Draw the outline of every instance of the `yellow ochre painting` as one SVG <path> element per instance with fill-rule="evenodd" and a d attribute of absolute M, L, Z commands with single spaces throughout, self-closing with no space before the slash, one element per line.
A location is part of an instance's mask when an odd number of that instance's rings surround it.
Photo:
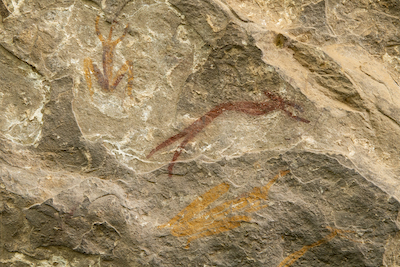
<path fill-rule="evenodd" d="M 170 227 L 172 235 L 179 237 L 188 236 L 187 244 L 185 248 L 189 248 L 190 242 L 196 239 L 221 233 L 239 227 L 242 222 L 248 222 L 252 219 L 245 215 L 234 215 L 235 212 L 251 213 L 267 207 L 267 205 L 262 205 L 261 201 L 267 199 L 270 188 L 277 179 L 289 173 L 290 170 L 280 171 L 280 172 L 263 187 L 255 187 L 247 196 L 227 201 L 207 211 L 205 209 L 228 191 L 229 187 L 228 183 L 222 183 L 216 186 L 195 200 L 167 223 L 158 227 L 161 228 Z"/>
<path fill-rule="evenodd" d="M 301 257 L 309 250 L 313 248 L 321 245 L 330 241 L 337 236 L 341 236 L 342 237 L 358 243 L 362 243 L 346 236 L 345 233 L 354 233 L 354 231 L 336 229 L 331 227 L 326 227 L 332 232 L 321 239 L 309 245 L 305 245 L 299 250 L 291 254 L 284 259 L 278 266 L 279 267 L 289 267 Z"/>
<path fill-rule="evenodd" d="M 188 237 L 186 249 L 190 247 L 190 242 L 196 239 L 217 234 L 231 230 L 240 226 L 242 222 L 249 222 L 251 218 L 245 215 L 241 215 L 233 214 L 238 212 L 247 213 L 255 212 L 268 206 L 262 204 L 261 200 L 267 200 L 270 188 L 275 183 L 277 179 L 284 176 L 290 172 L 288 169 L 280 172 L 263 187 L 255 187 L 247 196 L 227 201 L 207 211 L 204 210 L 229 190 L 229 184 L 225 183 L 221 183 L 199 197 L 190 204 L 167 223 L 158 227 L 161 228 L 171 227 L 171 234 L 177 237 Z M 289 267 L 305 254 L 308 250 L 326 243 L 339 236 L 355 242 L 359 242 L 345 235 L 347 233 L 354 233 L 354 231 L 342 230 L 336 228 L 326 227 L 332 232 L 319 240 L 309 245 L 304 246 L 299 250 L 286 257 L 277 267 Z"/>

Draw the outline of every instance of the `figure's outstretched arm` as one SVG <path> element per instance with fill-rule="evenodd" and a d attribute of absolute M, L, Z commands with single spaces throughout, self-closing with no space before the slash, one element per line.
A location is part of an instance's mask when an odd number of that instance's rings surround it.
<path fill-rule="evenodd" d="M 103 89 L 107 88 L 107 85 L 104 79 L 104 77 L 100 70 L 99 69 L 96 64 L 94 64 L 90 58 L 85 58 L 84 61 L 84 66 L 85 76 L 91 96 L 92 96 L 94 92 L 92 88 L 91 72 L 92 73 L 96 76 L 96 77 L 100 85 Z"/>
<path fill-rule="evenodd" d="M 116 20 L 113 20 L 111 24 L 108 38 L 108 42 L 111 43 L 112 35 L 115 25 L 117 22 Z"/>
<path fill-rule="evenodd" d="M 127 25 L 126 26 L 124 30 L 124 33 L 119 38 L 112 42 L 111 43 L 111 39 L 109 39 L 109 40 L 114 48 L 119 42 L 120 42 L 124 39 L 128 31 L 129 24 Z M 111 26 L 110 33 L 110 38 L 111 38 L 112 27 Z"/>
<path fill-rule="evenodd" d="M 103 36 L 100 31 L 98 26 L 100 18 L 100 15 L 98 15 L 96 19 L 95 27 L 96 33 L 99 39 L 103 44 L 105 40 Z"/>

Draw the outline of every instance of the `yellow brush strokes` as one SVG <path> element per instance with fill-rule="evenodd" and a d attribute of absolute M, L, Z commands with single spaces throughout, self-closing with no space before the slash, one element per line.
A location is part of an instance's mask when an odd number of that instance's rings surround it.
<path fill-rule="evenodd" d="M 326 227 L 332 232 L 313 244 L 304 246 L 299 250 L 291 254 L 284 259 L 278 266 L 279 267 L 288 267 L 291 265 L 301 257 L 309 250 L 314 247 L 319 246 L 330 241 L 338 235 L 355 242 L 358 242 L 344 235 L 344 233 L 354 233 L 353 231 L 343 230 L 338 229 L 329 227 Z"/>
<path fill-rule="evenodd" d="M 99 24 L 100 16 L 97 16 L 95 24 L 95 30 L 98 37 L 102 44 L 103 48 L 103 72 L 101 72 L 99 67 L 89 58 L 84 58 L 84 69 L 85 77 L 91 97 L 93 96 L 94 92 L 92 88 L 93 84 L 92 82 L 91 75 L 94 75 L 103 91 L 108 92 L 114 91 L 122 79 L 127 73 L 128 79 L 126 90 L 127 94 L 132 97 L 133 83 L 133 65 L 132 61 L 126 61 L 126 63 L 122 65 L 115 75 L 113 75 L 113 57 L 114 51 L 118 43 L 122 42 L 126 35 L 128 31 L 128 25 L 126 25 L 124 32 L 118 39 L 114 40 L 110 39 L 112 38 L 113 29 L 115 25 L 113 23 L 110 29 L 108 38 L 105 38 L 102 34 L 99 29 Z"/>
<path fill-rule="evenodd" d="M 232 215 L 232 213 L 241 211 L 249 213 L 254 212 L 267 207 L 267 205 L 261 205 L 261 201 L 267 199 L 269 189 L 277 179 L 289 173 L 290 170 L 282 171 L 264 186 L 260 188 L 256 187 L 247 196 L 225 202 L 205 212 L 204 210 L 215 201 L 228 191 L 230 185 L 225 183 L 216 186 L 195 200 L 173 218 L 166 224 L 160 226 L 158 228 L 171 227 L 171 234 L 178 237 L 189 236 L 186 248 L 189 248 L 190 241 L 203 237 L 213 235 L 239 227 L 242 222 L 250 222 L 250 217 L 243 215 Z"/>

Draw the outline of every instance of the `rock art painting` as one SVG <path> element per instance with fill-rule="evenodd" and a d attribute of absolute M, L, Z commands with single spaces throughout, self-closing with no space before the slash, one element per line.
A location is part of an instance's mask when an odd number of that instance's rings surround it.
<path fill-rule="evenodd" d="M 400 267 L 400 34 L 400 8 L 397 0 L 341 1 L 223 0 L 84 0 L 0 0 L 0 266 L 131 267 L 210 266 L 237 267 Z"/>
<path fill-rule="evenodd" d="M 261 200 L 267 200 L 268 196 L 268 192 L 270 188 L 277 179 L 291 172 L 287 170 L 281 172 L 272 179 L 264 186 L 260 188 L 256 187 L 244 197 L 227 201 L 219 205 L 208 210 L 204 210 L 219 198 L 223 196 L 229 189 L 229 184 L 225 183 L 216 186 L 196 199 L 166 224 L 159 226 L 159 228 L 163 228 L 167 227 L 172 228 L 171 232 L 175 237 L 188 236 L 187 244 L 185 248 L 189 248 L 189 243 L 196 239 L 221 233 L 239 227 L 242 222 L 248 222 L 252 219 L 245 215 L 232 215 L 241 211 L 245 213 L 250 213 L 267 207 L 269 205 L 261 205 Z"/>
<path fill-rule="evenodd" d="M 121 66 L 117 73 L 113 77 L 113 56 L 114 50 L 119 43 L 123 40 L 127 33 L 128 29 L 128 25 L 125 26 L 124 32 L 120 37 L 115 40 L 112 40 L 112 36 L 113 30 L 115 24 L 111 25 L 108 38 L 105 38 L 101 33 L 98 26 L 100 18 L 100 16 L 97 16 L 95 26 L 95 30 L 98 37 L 101 42 L 103 47 L 103 51 L 102 58 L 103 74 L 97 65 L 89 58 L 85 58 L 84 63 L 85 78 L 89 89 L 90 95 L 91 97 L 94 93 L 92 85 L 91 73 L 95 76 L 98 83 L 102 90 L 106 92 L 113 92 L 122 80 L 126 73 L 128 73 L 128 80 L 126 89 L 126 93 L 128 96 L 132 96 L 133 71 L 133 65 L 132 61 L 127 60 L 125 64 Z"/>
<path fill-rule="evenodd" d="M 178 147 L 173 156 L 171 162 L 168 167 L 168 171 L 170 178 L 172 175 L 173 166 L 187 144 L 190 141 L 211 122 L 226 111 L 238 111 L 249 115 L 258 116 L 263 115 L 275 110 L 280 110 L 290 117 L 305 123 L 309 123 L 310 121 L 293 114 L 292 112 L 288 110 L 288 107 L 292 107 L 298 111 L 302 112 L 303 110 L 301 106 L 293 102 L 287 101 L 279 96 L 265 90 L 264 94 L 272 101 L 260 102 L 242 102 L 224 103 L 215 107 L 197 120 L 178 134 L 171 137 L 152 150 L 147 156 L 148 159 L 159 150 L 170 145 L 183 137 L 184 139 Z"/>
<path fill-rule="evenodd" d="M 331 230 L 331 233 L 325 236 L 321 239 L 309 245 L 304 246 L 299 250 L 291 254 L 284 259 L 278 266 L 279 267 L 288 267 L 292 265 L 309 250 L 313 248 L 321 245 L 328 242 L 337 236 L 347 239 L 352 241 L 362 243 L 359 241 L 357 241 L 346 235 L 346 234 L 350 233 L 354 234 L 355 232 L 354 231 L 346 230 L 342 230 L 330 227 L 327 227 L 330 232 Z"/>

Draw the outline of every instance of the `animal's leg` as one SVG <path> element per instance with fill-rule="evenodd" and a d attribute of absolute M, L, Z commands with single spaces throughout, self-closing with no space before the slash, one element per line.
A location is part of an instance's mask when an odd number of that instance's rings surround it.
<path fill-rule="evenodd" d="M 221 112 L 223 111 L 217 111 L 221 109 L 219 107 L 216 112 L 214 107 L 214 109 L 213 110 L 207 113 L 198 119 L 178 134 L 174 136 L 173 136 L 164 142 L 159 145 L 154 149 L 147 155 L 147 158 L 151 157 L 154 153 L 163 148 L 169 145 L 188 134 L 191 136 L 188 141 L 194 137 L 216 117 L 223 113 Z M 210 113 L 214 112 L 217 114 L 212 114 Z M 179 157 L 179 153 L 177 157 Z M 175 154 L 174 157 L 175 159 Z"/>
<path fill-rule="evenodd" d="M 183 131 L 173 136 L 162 143 L 160 144 L 149 153 L 146 157 L 146 158 L 150 158 L 154 153 L 163 148 L 168 146 L 178 140 L 184 137 L 187 133 L 186 131 Z"/>
<path fill-rule="evenodd" d="M 248 203 L 250 207 L 245 210 L 247 212 L 252 212 L 257 211 L 264 208 L 268 206 L 269 205 L 261 205 L 260 207 L 261 202 L 259 201 L 262 199 L 266 200 L 268 197 L 268 193 L 271 187 L 276 181 L 279 178 L 284 176 L 290 172 L 290 170 L 284 170 L 286 171 L 281 171 L 275 176 L 264 186 L 260 188 L 254 188 L 253 190 L 247 198 Z"/>
<path fill-rule="evenodd" d="M 192 139 L 216 117 L 214 116 L 208 116 L 210 112 L 198 119 L 188 127 L 184 129 L 181 133 L 177 135 L 172 137 L 165 142 L 166 144 L 170 139 L 172 144 L 175 140 L 176 140 L 186 135 L 187 135 L 180 145 L 178 147 L 168 168 L 169 175 L 171 178 L 172 174 L 172 170 L 175 163 L 174 163 L 180 155 L 182 152 L 182 150 L 187 143 Z M 163 143 L 162 143 L 147 156 L 148 157 L 158 150 L 158 147 L 164 147 Z"/>
<path fill-rule="evenodd" d="M 173 166 L 175 165 L 175 162 L 178 158 L 182 152 L 187 143 L 195 136 L 193 134 L 189 134 L 189 135 L 185 137 L 185 138 L 182 142 L 178 147 L 174 154 L 172 159 L 168 167 L 168 174 L 170 178 L 172 175 Z"/>

